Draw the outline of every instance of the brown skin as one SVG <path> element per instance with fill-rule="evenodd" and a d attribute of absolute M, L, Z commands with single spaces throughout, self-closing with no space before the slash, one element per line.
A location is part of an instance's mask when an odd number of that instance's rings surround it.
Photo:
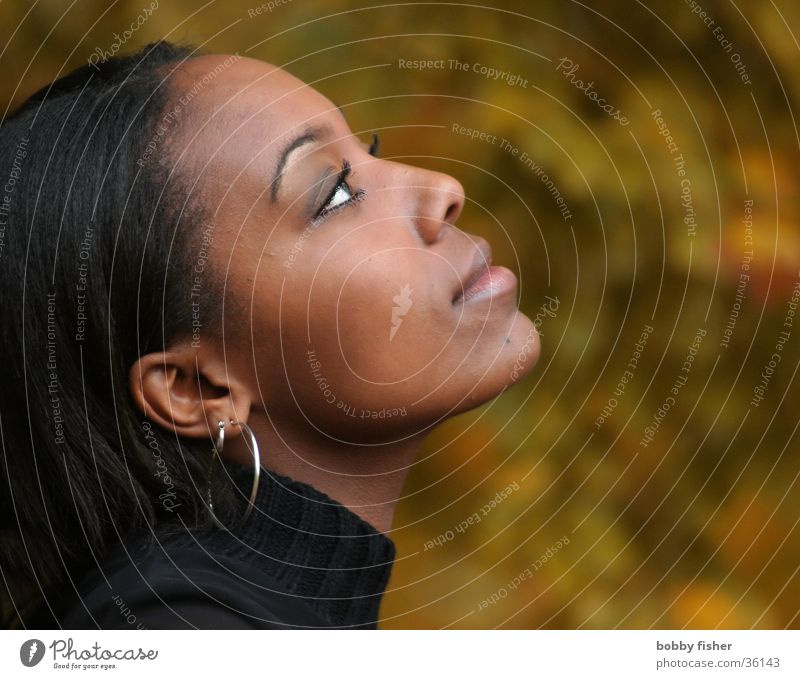
<path fill-rule="evenodd" d="M 465 201 L 462 186 L 450 176 L 373 157 L 330 100 L 284 71 L 258 60 L 238 59 L 196 94 L 169 152 L 196 185 L 192 196 L 212 208 L 214 229 L 207 267 L 227 282 L 222 336 L 202 333 L 199 347 L 188 337 L 172 343 L 166 351 L 143 356 L 131 369 L 131 391 L 141 411 L 163 427 L 189 437 L 213 438 L 220 420 L 247 422 L 257 435 L 264 466 L 312 485 L 356 512 L 380 531 L 388 531 L 408 468 L 430 429 L 444 418 L 482 404 L 508 388 L 521 351 L 526 358 L 523 375 L 538 359 L 539 342 L 532 322 L 517 310 L 515 280 L 498 273 L 507 285 L 496 294 L 457 299 L 489 252 L 486 242 L 454 227 Z M 177 92 L 187 90 L 226 60 L 224 56 L 206 55 L 185 63 L 171 83 Z M 223 458 L 245 464 L 250 460 L 239 426 L 228 424 Z M 270 194 L 282 151 L 309 127 L 321 128 L 316 139 L 297 147 L 287 158 L 274 203 Z M 354 170 L 332 199 L 343 206 L 312 225 L 313 214 L 334 190 L 344 157 Z M 393 306 L 405 311 L 391 340 Z M 366 194 L 361 200 L 349 200 L 360 189 Z"/>

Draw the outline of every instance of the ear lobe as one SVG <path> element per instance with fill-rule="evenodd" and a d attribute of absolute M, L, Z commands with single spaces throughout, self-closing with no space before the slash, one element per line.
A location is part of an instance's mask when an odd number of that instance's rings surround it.
<path fill-rule="evenodd" d="M 161 352 L 155 352 L 140 357 L 130 369 L 129 384 L 134 402 L 144 415 L 161 427 L 187 437 L 206 438 L 215 436 L 218 422 L 233 419 L 247 420 L 251 401 L 245 390 L 222 369 L 185 347 Z"/>

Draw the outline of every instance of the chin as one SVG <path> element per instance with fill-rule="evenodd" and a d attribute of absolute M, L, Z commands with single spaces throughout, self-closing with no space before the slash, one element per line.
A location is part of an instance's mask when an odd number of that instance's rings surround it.
<path fill-rule="evenodd" d="M 476 347 L 460 372 L 473 381 L 464 385 L 462 391 L 463 397 L 451 414 L 462 413 L 477 407 L 493 399 L 520 380 L 532 370 L 538 361 L 541 347 L 539 335 L 534 324 L 527 316 L 518 311 L 508 332 L 481 343 L 480 348 Z"/>
<path fill-rule="evenodd" d="M 540 336 L 534 323 L 521 312 L 517 311 L 515 321 L 510 334 L 504 357 L 510 361 L 510 370 L 508 374 L 509 379 L 504 389 L 510 386 L 529 373 L 538 362 L 541 349 L 541 343 Z"/>

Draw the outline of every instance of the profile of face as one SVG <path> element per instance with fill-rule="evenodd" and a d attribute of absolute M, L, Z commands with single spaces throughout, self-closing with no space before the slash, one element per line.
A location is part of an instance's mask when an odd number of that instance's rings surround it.
<path fill-rule="evenodd" d="M 203 201 L 212 224 L 195 227 L 209 229 L 205 266 L 224 279 L 224 320 L 221 333 L 210 336 L 200 326 L 169 348 L 189 354 L 199 367 L 225 365 L 223 369 L 205 371 L 209 392 L 221 387 L 219 402 L 233 403 L 238 419 L 266 418 L 277 431 L 310 431 L 348 443 L 391 441 L 423 431 L 447 416 L 466 411 L 499 394 L 536 364 L 540 345 L 533 323 L 517 309 L 517 278 L 506 268 L 492 265 L 489 243 L 456 227 L 465 199 L 461 184 L 450 176 L 378 157 L 372 143 L 353 134 L 340 109 L 327 98 L 283 70 L 257 60 L 209 55 L 189 60 L 178 69 L 174 85 L 179 92 L 205 80 L 191 102 L 191 132 L 183 131 L 171 147 L 194 183 L 190 200 Z M 204 433 L 187 425 L 183 431 L 172 421 L 173 428 L 192 436 Z M 221 414 L 209 412 L 211 423 Z"/>

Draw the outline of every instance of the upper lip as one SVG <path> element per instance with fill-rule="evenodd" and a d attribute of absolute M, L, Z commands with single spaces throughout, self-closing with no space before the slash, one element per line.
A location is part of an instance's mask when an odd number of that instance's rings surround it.
<path fill-rule="evenodd" d="M 491 264 L 492 256 L 492 249 L 488 242 L 481 238 L 476 245 L 475 252 L 470 267 L 460 280 L 454 294 L 453 303 L 458 302 L 463 296 L 466 290 L 476 281 L 481 277 Z"/>

